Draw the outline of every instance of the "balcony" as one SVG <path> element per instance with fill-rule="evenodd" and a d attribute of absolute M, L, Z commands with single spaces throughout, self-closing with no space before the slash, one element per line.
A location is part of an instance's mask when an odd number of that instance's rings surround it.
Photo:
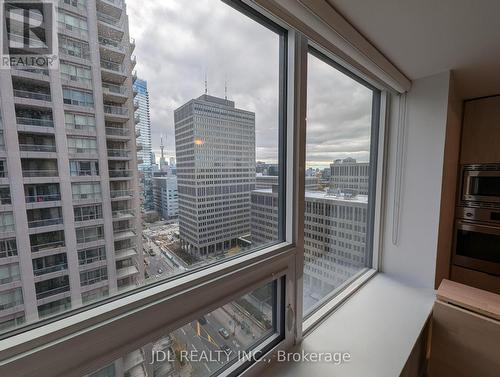
<path fill-rule="evenodd" d="M 104 100 L 118 103 L 123 104 L 128 100 L 128 89 L 124 86 L 106 83 L 103 83 L 102 86 Z"/>
<path fill-rule="evenodd" d="M 108 157 L 110 158 L 125 159 L 129 159 L 131 155 L 131 151 L 127 149 L 108 149 Z"/>
<path fill-rule="evenodd" d="M 128 266 L 130 267 L 125 267 L 118 269 L 117 268 L 116 275 L 117 279 L 121 279 L 138 274 L 139 272 L 136 266 Z"/>
<path fill-rule="evenodd" d="M 122 123 L 128 121 L 129 117 L 129 110 L 127 107 L 108 105 L 104 105 L 104 111 L 106 120 L 117 122 L 121 122 Z"/>
<path fill-rule="evenodd" d="M 28 221 L 28 227 L 31 228 L 35 228 L 51 226 L 56 225 L 63 224 L 63 218 L 61 217 L 59 218 L 54 218 L 38 220 L 34 220 Z"/>
<path fill-rule="evenodd" d="M 51 194 L 41 195 L 43 194 L 30 196 L 25 196 L 26 203 L 42 203 L 47 202 L 60 201 L 61 197 L 60 193 L 53 193 L 55 194 Z"/>
<path fill-rule="evenodd" d="M 116 210 L 112 211 L 112 216 L 114 221 L 119 220 L 127 220 L 131 219 L 135 217 L 135 211 L 131 209 L 124 209 L 122 210 Z"/>
<path fill-rule="evenodd" d="M 114 199 L 120 199 L 133 198 L 134 194 L 134 191 L 132 190 L 112 190 L 111 192 L 110 190 L 111 198 Z"/>
<path fill-rule="evenodd" d="M 134 103 L 134 110 L 136 111 L 140 108 L 140 104 L 139 100 L 134 100 L 133 105 Z"/>
<path fill-rule="evenodd" d="M 106 127 L 105 129 L 107 137 L 108 136 L 116 136 L 125 137 L 129 135 L 130 134 L 130 130 L 128 128 L 116 127 Z"/>
<path fill-rule="evenodd" d="M 40 101 L 51 102 L 51 95 L 46 93 L 36 92 L 29 91 L 25 90 L 14 89 L 13 92 L 15 97 L 20 98 L 36 100 Z"/>
<path fill-rule="evenodd" d="M 115 18 L 120 18 L 125 7 L 124 1 L 122 0 L 98 0 L 97 3 L 97 10 L 100 12 Z"/>
<path fill-rule="evenodd" d="M 128 179 L 133 177 L 133 173 L 135 173 L 131 170 L 115 169 L 111 170 L 109 170 L 109 175 L 110 179 Z"/>
<path fill-rule="evenodd" d="M 134 54 L 131 58 L 131 67 L 134 68 L 136 66 L 137 62 L 137 58 Z M 135 91 L 134 94 L 135 96 Z"/>
<path fill-rule="evenodd" d="M 56 272 L 68 270 L 68 266 L 67 263 L 60 263 L 62 264 L 58 264 L 41 268 L 36 268 L 34 267 L 33 271 L 35 276 L 40 276 Z"/>
<path fill-rule="evenodd" d="M 118 29 L 123 31 L 124 22 L 123 18 L 120 18 L 114 17 L 108 14 L 98 11 L 97 12 L 97 19 L 107 25 L 110 25 Z"/>
<path fill-rule="evenodd" d="M 16 121 L 19 127 L 20 126 L 32 126 L 39 127 L 54 128 L 54 121 L 51 119 L 34 118 L 26 117 L 16 117 Z"/>
<path fill-rule="evenodd" d="M 136 46 L 135 38 L 131 38 L 130 41 L 130 51 L 131 53 L 135 50 Z"/>
<path fill-rule="evenodd" d="M 39 300 L 53 296 L 70 291 L 70 288 L 69 283 L 66 285 L 46 290 L 39 292 L 37 292 L 36 296 L 37 300 Z"/>
<path fill-rule="evenodd" d="M 36 152 L 55 153 L 56 151 L 56 147 L 55 145 L 51 145 L 31 144 L 20 144 L 19 147 L 21 152 Z"/>
<path fill-rule="evenodd" d="M 117 60 L 121 60 L 126 56 L 127 50 L 122 41 L 108 38 L 102 36 L 98 36 L 99 43 L 101 56 L 107 59 Z"/>
<path fill-rule="evenodd" d="M 137 256 L 137 252 L 135 248 L 127 248 L 129 249 L 117 250 L 115 252 L 115 260 L 122 260 L 130 258 Z"/>
<path fill-rule="evenodd" d="M 123 84 L 127 78 L 128 74 L 123 65 L 115 61 L 104 59 L 101 58 L 100 62 L 101 64 L 102 76 L 102 80 L 107 82 L 111 82 L 119 84 Z"/>
<path fill-rule="evenodd" d="M 56 241 L 45 243 L 36 244 L 31 246 L 31 251 L 35 253 L 38 252 L 49 251 L 53 250 L 56 251 L 64 247 L 65 247 L 65 241 L 63 240 L 58 240 L 60 241 Z"/>
<path fill-rule="evenodd" d="M 23 170 L 23 177 L 28 178 L 35 178 L 54 177 L 58 177 L 58 170 L 54 169 L 50 169 L 48 170 Z"/>

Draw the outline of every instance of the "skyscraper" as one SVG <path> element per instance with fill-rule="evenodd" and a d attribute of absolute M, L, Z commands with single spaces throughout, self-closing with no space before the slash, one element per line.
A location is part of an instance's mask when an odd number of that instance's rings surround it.
<path fill-rule="evenodd" d="M 236 108 L 234 102 L 205 94 L 184 104 L 174 112 L 179 206 L 179 227 L 182 246 L 193 254 L 202 255 L 212 255 L 241 245 L 241 237 L 250 235 L 250 192 L 255 188 L 255 113 Z"/>
<path fill-rule="evenodd" d="M 149 95 L 147 81 L 140 79 L 136 79 L 133 85 L 133 88 L 136 93 L 135 98 L 135 115 L 137 118 L 136 130 L 138 131 L 139 135 L 137 139 L 138 145 L 138 156 L 139 164 L 138 166 L 140 170 L 146 170 L 151 169 L 152 162 L 151 158 L 152 148 L 151 127 L 150 106 Z"/>
<path fill-rule="evenodd" d="M 0 143 L 0 326 L 5 328 L 21 322 L 30 322 L 92 301 L 140 283 L 144 278 L 139 209 L 136 141 L 132 84 L 135 59 L 131 55 L 135 47 L 129 36 L 125 3 L 121 1 L 59 1 L 57 16 L 58 30 L 45 29 L 46 34 L 58 33 L 60 67 L 53 71 L 43 67 L 33 67 L 28 70 L 14 67 L 0 72 L 0 89 L 3 137 L 6 143 Z M 23 54 L 20 48 L 10 54 Z"/>

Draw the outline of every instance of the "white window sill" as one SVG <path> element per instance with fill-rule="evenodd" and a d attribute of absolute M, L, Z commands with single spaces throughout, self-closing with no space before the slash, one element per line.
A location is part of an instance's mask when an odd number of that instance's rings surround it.
<path fill-rule="evenodd" d="M 431 313 L 435 296 L 434 291 L 429 289 L 417 289 L 406 285 L 380 272 L 321 324 L 307 335 L 301 344 L 293 348 L 289 352 L 323 353 L 348 352 L 351 357 L 350 361 L 341 365 L 325 362 L 274 362 L 260 375 L 266 377 L 296 377 L 311 376 L 320 377 L 325 376 L 367 377 L 395 377 L 400 375 Z"/>

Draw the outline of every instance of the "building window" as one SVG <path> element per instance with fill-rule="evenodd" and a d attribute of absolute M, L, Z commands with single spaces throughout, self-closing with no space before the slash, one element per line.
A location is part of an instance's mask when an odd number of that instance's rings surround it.
<path fill-rule="evenodd" d="M 344 287 L 351 279 L 372 266 L 371 241 L 372 223 L 370 219 L 374 205 L 372 193 L 375 189 L 371 174 L 377 158 L 376 148 L 378 127 L 378 119 L 373 117 L 374 109 L 379 108 L 379 91 L 349 73 L 322 54 L 311 48 L 308 57 L 308 92 L 306 156 L 306 179 L 308 183 L 305 193 L 304 242 L 304 315 L 308 314 Z M 336 88 L 333 92 L 328 88 Z"/>
<path fill-rule="evenodd" d="M 73 200 L 102 200 L 101 190 L 101 186 L 99 182 L 92 182 L 90 183 L 73 183 L 72 186 Z"/>
<path fill-rule="evenodd" d="M 13 257 L 18 255 L 17 250 L 17 245 L 15 237 L 10 239 L 8 239 L 0 240 L 0 259 L 5 258 Z"/>
<path fill-rule="evenodd" d="M 94 102 L 93 93 L 74 89 L 64 88 L 63 89 L 64 104 L 71 105 L 94 108 Z"/>
<path fill-rule="evenodd" d="M 90 227 L 77 228 L 76 231 L 77 243 L 79 244 L 93 242 L 104 239 L 104 230 L 103 226 L 88 226 Z"/>
<path fill-rule="evenodd" d="M 61 78 L 68 81 L 72 81 L 82 83 L 87 85 L 91 85 L 92 81 L 92 75 L 90 67 L 84 66 L 80 66 L 72 63 L 66 62 L 61 62 L 60 66 L 61 74 Z"/>
<path fill-rule="evenodd" d="M 81 286 L 85 286 L 95 284 L 102 281 L 106 281 L 108 278 L 107 270 L 106 266 L 98 269 L 86 271 L 80 273 L 80 278 Z"/>
<path fill-rule="evenodd" d="M 99 261 L 106 260 L 106 251 L 104 246 L 100 247 L 91 248 L 83 250 L 82 250 L 78 252 L 78 256 L 79 264 L 82 265 L 91 264 Z"/>
<path fill-rule="evenodd" d="M 98 204 L 100 205 L 79 206 L 74 208 L 74 213 L 75 221 L 79 222 L 83 221 L 87 221 L 101 219 L 103 218 L 102 207 L 102 205 Z"/>
<path fill-rule="evenodd" d="M 70 176 L 99 176 L 99 162 L 96 160 L 70 160 Z"/>
<path fill-rule="evenodd" d="M 66 128 L 73 130 L 78 130 L 95 132 L 95 117 L 91 115 L 87 115 L 65 112 L 65 122 Z"/>

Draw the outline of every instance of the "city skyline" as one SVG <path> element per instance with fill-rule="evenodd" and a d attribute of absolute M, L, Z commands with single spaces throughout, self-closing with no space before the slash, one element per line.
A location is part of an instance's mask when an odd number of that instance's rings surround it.
<path fill-rule="evenodd" d="M 130 29 L 137 41 L 138 71 L 150 84 L 153 150 L 158 160 L 160 134 L 164 135 L 166 156 L 175 156 L 173 110 L 204 93 L 206 76 L 208 80 L 208 94 L 224 98 L 226 81 L 228 86 L 227 96 L 244 108 L 256 113 L 256 160 L 276 163 L 277 127 L 277 100 L 278 88 L 274 86 L 277 81 L 273 71 L 264 68 L 271 58 L 276 39 L 270 38 L 264 27 L 257 34 L 253 22 L 221 1 L 200 0 L 189 14 L 182 12 L 182 1 L 168 0 L 161 3 L 146 3 L 130 2 Z M 365 112 L 367 102 L 371 101 L 371 92 L 360 89 L 358 84 L 349 78 L 326 71 L 313 61 L 315 67 L 309 79 L 317 90 L 310 94 L 315 104 L 315 114 L 309 115 L 308 134 L 308 168 L 328 168 L 334 159 L 352 157 L 361 162 L 368 162 L 370 140 L 362 136 L 370 126 L 371 114 Z M 254 40 L 242 47 L 233 41 L 245 38 L 250 27 Z M 153 26 L 159 17 L 166 26 L 158 31 Z M 338 94 L 332 93 L 329 87 L 339 87 Z M 161 43 L 168 33 L 171 43 Z M 223 33 L 218 25 L 223 25 L 230 33 Z M 331 134 L 331 138 L 325 139 L 325 130 Z M 350 108 L 348 114 L 337 110 Z M 332 96 L 338 106 L 331 106 Z M 245 66 L 244 76 L 238 69 Z M 154 48 L 154 57 L 147 52 Z M 227 62 L 221 65 L 221 56 Z M 276 56 L 275 63 L 277 69 L 279 63 Z M 345 93 L 350 93 L 351 97 L 345 97 Z"/>

